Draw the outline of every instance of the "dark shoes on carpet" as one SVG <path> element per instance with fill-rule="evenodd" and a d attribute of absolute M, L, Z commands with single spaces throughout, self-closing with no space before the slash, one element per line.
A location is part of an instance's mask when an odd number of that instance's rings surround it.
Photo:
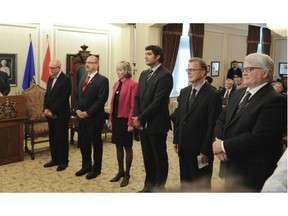
<path fill-rule="evenodd" d="M 120 182 L 120 187 L 124 187 L 128 185 L 130 177 L 130 175 L 128 175 L 124 172 L 118 172 L 116 176 L 109 181 L 112 182 L 117 182 L 123 177 L 121 184 Z"/>
<path fill-rule="evenodd" d="M 68 166 L 68 164 L 59 164 L 56 170 L 58 171 L 62 171 L 66 169 Z"/>
<path fill-rule="evenodd" d="M 44 164 L 45 169 L 46 168 L 54 166 L 59 165 L 59 163 L 57 163 L 51 160 L 51 161 Z"/>
<path fill-rule="evenodd" d="M 91 170 L 91 168 L 83 168 L 81 169 L 74 174 L 77 176 L 82 176 L 90 172 Z"/>
<path fill-rule="evenodd" d="M 100 176 L 101 172 L 91 171 L 93 172 L 89 172 L 86 177 L 86 179 L 90 180 L 91 179 L 96 178 L 99 174 Z"/>
<path fill-rule="evenodd" d="M 118 172 L 116 176 L 109 181 L 112 182 L 116 182 L 120 180 L 125 174 L 125 172 Z"/>
<path fill-rule="evenodd" d="M 125 175 L 123 178 L 122 183 L 121 181 L 120 187 L 124 187 L 128 185 L 130 177 L 130 175 Z"/>

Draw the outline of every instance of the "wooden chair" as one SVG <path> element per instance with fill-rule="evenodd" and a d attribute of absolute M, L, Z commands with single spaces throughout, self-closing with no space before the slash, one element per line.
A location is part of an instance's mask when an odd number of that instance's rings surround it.
<path fill-rule="evenodd" d="M 69 122 L 70 136 L 70 144 L 74 144 L 74 133 L 78 131 L 78 121 L 75 112 L 74 108 L 76 100 L 77 90 L 78 85 L 80 80 L 81 80 L 82 76 L 86 76 L 87 71 L 86 73 L 85 65 L 86 59 L 91 55 L 89 50 L 88 52 L 87 50 L 88 46 L 85 45 L 85 44 L 81 46 L 82 51 L 81 49 L 77 54 L 71 55 L 72 54 L 67 54 L 67 63 L 69 66 L 69 68 L 67 72 L 71 80 L 72 91 L 71 92 L 71 117 Z M 112 131 L 107 127 L 107 120 L 103 129 L 103 133 L 105 136 L 105 140 L 107 137 L 107 133 L 111 133 Z M 108 121 L 109 113 L 106 113 L 106 121 L 107 119 Z M 98 57 L 99 59 L 99 55 L 95 55 Z"/>
<path fill-rule="evenodd" d="M 30 153 L 31 159 L 34 160 L 35 158 L 34 149 L 34 145 L 38 143 L 42 143 L 50 141 L 48 136 L 49 134 L 48 122 L 47 119 L 43 113 L 44 96 L 46 91 L 46 90 L 38 85 L 34 85 L 27 89 L 22 92 L 24 96 L 26 102 L 27 110 L 27 118 L 24 122 L 25 128 L 24 132 L 25 134 L 24 139 L 25 137 L 25 152 L 26 152 Z M 29 150 L 27 144 L 29 138 L 31 141 L 31 151 Z"/>

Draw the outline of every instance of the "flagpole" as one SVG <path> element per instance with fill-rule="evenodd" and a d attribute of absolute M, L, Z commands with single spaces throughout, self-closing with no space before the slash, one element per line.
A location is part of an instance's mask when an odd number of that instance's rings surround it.
<path fill-rule="evenodd" d="M 32 37 L 30 33 L 29 35 L 30 43 L 32 41 Z"/>

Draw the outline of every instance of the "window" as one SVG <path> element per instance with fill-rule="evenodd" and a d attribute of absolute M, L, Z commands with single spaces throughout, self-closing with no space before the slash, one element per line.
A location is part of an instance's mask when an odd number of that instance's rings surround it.
<path fill-rule="evenodd" d="M 260 30 L 260 41 L 257 48 L 257 53 L 262 53 L 262 44 L 263 40 L 262 42 L 263 38 L 262 40 L 263 31 L 263 27 L 261 27 Z"/>
<path fill-rule="evenodd" d="M 190 59 L 190 53 L 189 38 L 188 34 L 189 30 L 189 23 L 183 23 L 183 27 L 182 34 L 180 41 L 179 49 L 175 65 L 173 72 L 173 79 L 174 83 L 172 91 L 170 95 L 170 97 L 175 97 L 179 96 L 180 92 L 180 90 L 188 85 L 188 79 L 187 74 L 184 69 L 186 69 L 188 64 L 188 60 Z"/>

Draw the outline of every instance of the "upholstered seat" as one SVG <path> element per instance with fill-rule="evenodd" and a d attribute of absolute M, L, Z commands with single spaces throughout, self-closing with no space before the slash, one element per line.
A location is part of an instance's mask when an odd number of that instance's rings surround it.
<path fill-rule="evenodd" d="M 29 88 L 23 91 L 23 94 L 25 98 L 27 110 L 27 118 L 24 122 L 25 128 L 25 151 L 30 153 L 32 161 L 35 157 L 34 150 L 34 145 L 38 143 L 48 142 L 49 140 L 48 136 L 49 134 L 48 122 L 43 112 L 44 97 L 46 90 L 38 85 L 34 85 Z M 31 151 L 29 150 L 27 144 L 29 138 L 31 141 Z"/>

